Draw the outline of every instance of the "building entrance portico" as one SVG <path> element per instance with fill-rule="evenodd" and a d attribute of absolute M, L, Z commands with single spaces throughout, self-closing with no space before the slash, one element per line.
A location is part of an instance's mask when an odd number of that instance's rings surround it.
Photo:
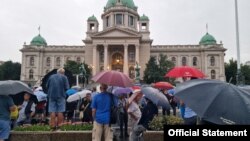
<path fill-rule="evenodd" d="M 111 56 L 112 58 L 111 65 L 111 69 L 114 70 L 118 71 L 123 72 L 124 59 L 122 54 L 120 52 L 116 52 Z"/>
<path fill-rule="evenodd" d="M 130 76 L 131 76 L 129 68 L 133 67 L 134 66 L 136 61 L 138 62 L 140 61 L 135 59 L 138 58 L 139 58 L 139 51 L 136 46 L 137 45 L 130 44 L 132 45 L 124 44 L 119 45 L 115 44 L 106 44 L 102 45 L 97 45 L 94 47 L 93 48 L 93 64 L 97 64 L 96 65 L 93 70 L 93 71 L 97 71 L 94 73 L 97 73 L 104 70 L 114 70 L 122 72 Z"/>

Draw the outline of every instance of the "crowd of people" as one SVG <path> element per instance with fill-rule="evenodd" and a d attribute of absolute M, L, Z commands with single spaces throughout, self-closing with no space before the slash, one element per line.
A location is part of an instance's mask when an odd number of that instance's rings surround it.
<path fill-rule="evenodd" d="M 128 138 L 132 141 L 133 140 L 135 131 L 139 126 L 144 129 L 150 130 L 149 124 L 158 113 L 158 106 L 154 104 L 151 100 L 143 96 L 142 92 L 140 90 L 136 90 L 130 93 L 125 93 L 114 96 L 111 91 L 108 91 L 108 86 L 104 84 L 101 84 L 100 89 L 101 93 L 97 93 L 95 88 L 82 99 L 72 102 L 66 102 L 68 96 L 67 96 L 66 92 L 69 88 L 69 83 L 67 78 L 64 74 L 64 69 L 58 69 L 58 73 L 51 76 L 50 77 L 47 83 L 47 99 L 40 101 L 37 103 L 31 100 L 31 94 L 27 93 L 24 94 L 24 99 L 21 105 L 15 106 L 12 99 L 7 96 L 0 96 L 0 126 L 8 127 L 10 119 L 10 111 L 11 115 L 12 127 L 19 126 L 23 126 L 31 124 L 49 124 L 52 131 L 60 130 L 60 127 L 66 123 L 78 121 L 84 122 L 93 123 L 93 132 L 92 137 L 93 141 L 101 141 L 103 135 L 106 141 L 113 141 L 113 135 L 110 122 L 112 117 L 111 110 L 113 106 L 117 107 L 117 121 L 120 132 L 119 134 L 119 138 Z M 176 110 L 179 105 L 182 116 L 186 124 L 191 125 L 196 124 L 197 115 L 181 101 L 178 103 L 174 96 L 174 91 L 165 90 L 161 90 L 162 92 L 167 98 L 171 106 L 174 116 L 178 115 L 177 114 Z M 0 132 L 0 141 L 7 138 L 10 129 L 1 127 L 1 129 L 6 129 Z M 162 115 L 170 115 L 170 109 L 166 109 L 162 108 Z M 34 91 L 42 91 L 42 89 L 35 88 Z"/>

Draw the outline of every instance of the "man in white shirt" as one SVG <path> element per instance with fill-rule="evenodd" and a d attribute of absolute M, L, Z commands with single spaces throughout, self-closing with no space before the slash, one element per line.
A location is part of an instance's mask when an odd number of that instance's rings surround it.
<path fill-rule="evenodd" d="M 17 122 L 17 126 L 24 124 L 30 124 L 31 122 L 31 118 L 34 116 L 35 112 L 35 106 L 36 106 L 33 101 L 30 100 L 30 94 L 26 93 L 25 95 L 24 93 L 24 103 L 23 101 L 22 105 L 18 106 L 19 111 L 19 115 L 16 124 Z"/>
<path fill-rule="evenodd" d="M 129 126 L 131 126 L 130 139 L 131 141 L 131 136 L 134 129 L 138 124 L 140 120 L 142 114 L 138 104 L 141 98 L 142 98 L 142 94 L 141 91 L 137 91 L 137 92 L 133 94 L 136 95 L 135 97 L 129 105 L 128 111 L 129 119 Z M 132 95 L 131 98 L 133 97 Z"/>

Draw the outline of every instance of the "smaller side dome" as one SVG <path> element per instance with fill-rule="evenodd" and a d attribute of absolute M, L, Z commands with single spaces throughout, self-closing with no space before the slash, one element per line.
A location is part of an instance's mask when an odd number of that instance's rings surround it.
<path fill-rule="evenodd" d="M 89 17 L 88 20 L 89 21 L 97 21 L 97 18 L 93 15 Z"/>
<path fill-rule="evenodd" d="M 217 42 L 215 38 L 211 35 L 208 33 L 205 34 L 207 35 L 204 35 L 201 39 L 199 43 L 201 45 L 212 45 L 217 44 Z"/>
<path fill-rule="evenodd" d="M 140 21 L 149 21 L 148 15 L 147 17 L 144 13 L 143 16 L 140 17 Z"/>
<path fill-rule="evenodd" d="M 32 39 L 32 42 L 31 40 L 30 45 L 39 46 L 47 46 L 47 43 L 45 39 L 39 34 L 40 35 L 38 35 Z"/>

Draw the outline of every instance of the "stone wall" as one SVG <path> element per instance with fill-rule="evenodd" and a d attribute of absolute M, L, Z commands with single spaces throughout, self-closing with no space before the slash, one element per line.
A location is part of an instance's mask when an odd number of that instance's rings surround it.
<path fill-rule="evenodd" d="M 58 132 L 12 132 L 10 137 L 10 141 L 84 141 L 92 141 L 92 132 L 90 131 L 67 131 L 60 131 Z M 163 141 L 163 137 L 164 135 L 163 131 L 149 131 L 144 133 L 144 141 Z"/>

